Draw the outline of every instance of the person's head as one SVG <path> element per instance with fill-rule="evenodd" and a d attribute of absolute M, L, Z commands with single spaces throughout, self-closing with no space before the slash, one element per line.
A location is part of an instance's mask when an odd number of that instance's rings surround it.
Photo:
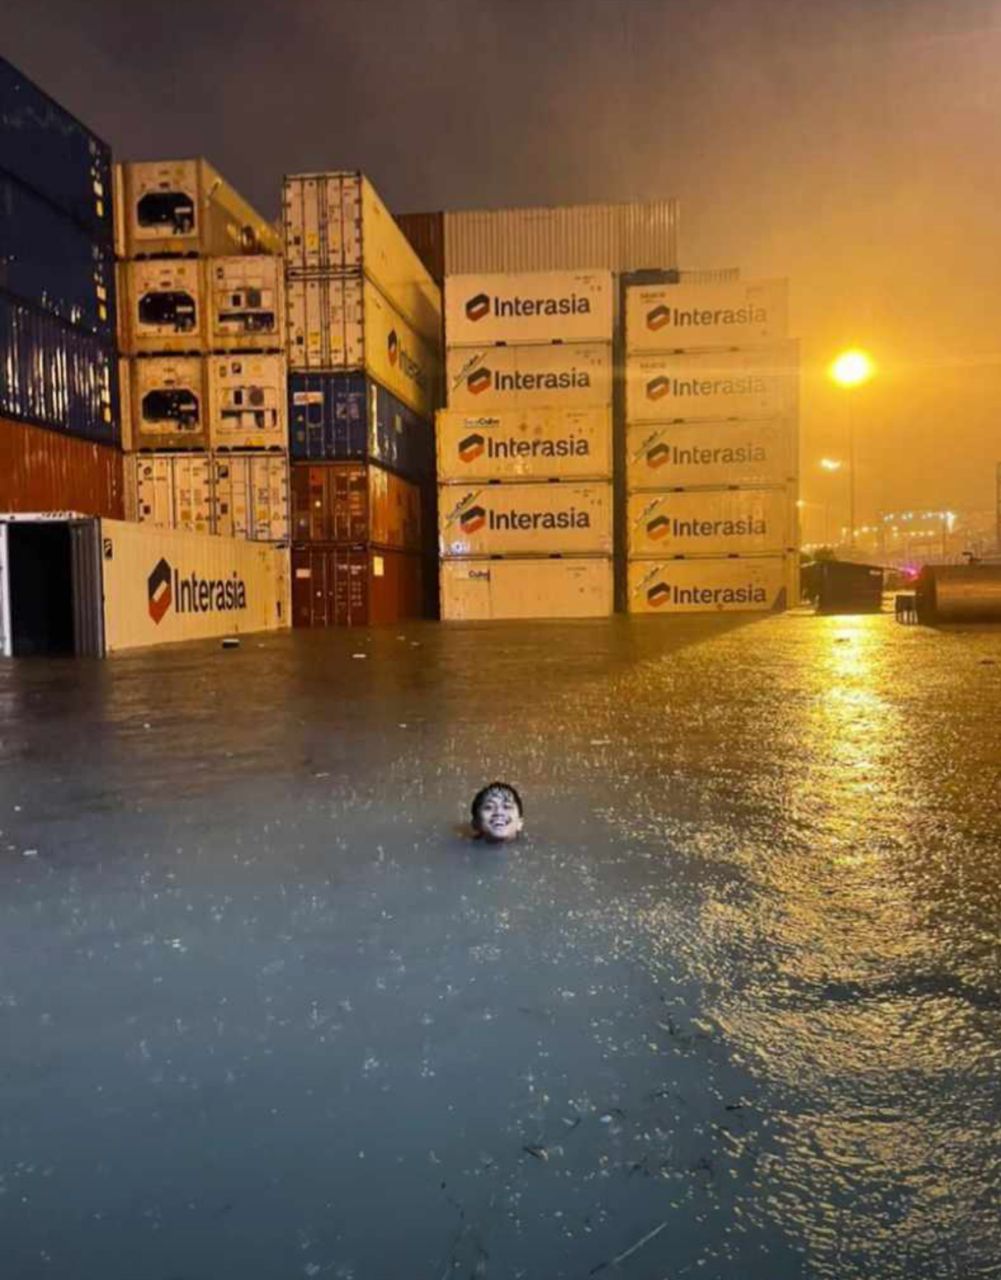
<path fill-rule="evenodd" d="M 514 787 L 502 782 L 493 782 L 479 791 L 472 801 L 472 824 L 474 833 L 490 841 L 498 842 L 512 840 L 520 834 L 523 826 L 523 807 L 521 799 Z"/>

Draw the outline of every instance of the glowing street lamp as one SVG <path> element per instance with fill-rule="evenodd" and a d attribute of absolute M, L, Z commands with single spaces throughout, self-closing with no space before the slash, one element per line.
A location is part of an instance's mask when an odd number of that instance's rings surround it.
<path fill-rule="evenodd" d="M 875 375 L 875 365 L 871 357 L 862 349 L 849 349 L 838 355 L 829 367 L 829 375 L 836 385 L 847 390 L 853 390 L 869 381 Z M 853 550 L 855 546 L 855 442 L 854 417 L 850 399 L 848 405 L 849 447 L 849 496 L 850 545 Z"/>
<path fill-rule="evenodd" d="M 830 506 L 829 493 L 825 485 L 824 518 L 824 540 L 826 545 L 830 545 Z M 819 465 L 822 470 L 828 473 L 837 473 L 844 465 L 840 459 L 825 458 L 819 459 Z"/>

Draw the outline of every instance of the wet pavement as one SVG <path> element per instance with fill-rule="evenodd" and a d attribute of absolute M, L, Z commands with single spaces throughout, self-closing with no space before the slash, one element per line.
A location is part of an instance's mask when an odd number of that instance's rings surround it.
<path fill-rule="evenodd" d="M 626 1280 L 1001 1277 L 1001 926 L 1001 630 L 898 628 L 891 619 L 784 616 L 751 623 L 716 618 L 312 633 L 246 639 L 238 651 L 202 644 L 106 661 L 0 663 L 0 1273 L 4 1280 L 347 1280 L 623 1276 Z M 507 851 L 478 847 L 458 834 L 471 793 L 497 775 L 517 784 L 526 799 L 527 836 Z"/>

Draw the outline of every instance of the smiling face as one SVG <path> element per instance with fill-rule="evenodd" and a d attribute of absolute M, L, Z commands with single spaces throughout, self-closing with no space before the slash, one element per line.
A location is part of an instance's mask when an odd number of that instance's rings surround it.
<path fill-rule="evenodd" d="M 474 803 L 473 820 L 474 829 L 488 840 L 500 842 L 514 839 L 521 832 L 523 825 L 521 809 L 516 793 L 510 787 L 503 785 L 491 785 L 478 795 Z"/>

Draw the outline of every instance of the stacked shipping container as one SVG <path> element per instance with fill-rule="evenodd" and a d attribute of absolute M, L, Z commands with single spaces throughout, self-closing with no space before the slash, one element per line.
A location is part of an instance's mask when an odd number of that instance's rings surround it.
<path fill-rule="evenodd" d="M 366 177 L 352 171 L 286 177 L 283 199 L 289 358 L 289 407 L 292 458 L 293 621 L 296 626 L 360 625 L 391 622 L 428 612 L 427 589 L 434 586 L 434 558 L 428 555 L 434 527 L 433 435 L 431 424 L 441 379 L 441 293 Z"/>
<path fill-rule="evenodd" d="M 442 615 L 443 619 L 606 616 L 612 609 L 612 489 L 613 291 L 609 271 L 447 276 L 445 285 L 448 407 L 437 419 Z"/>
<path fill-rule="evenodd" d="M 278 233 L 204 159 L 126 164 L 116 168 L 117 246 L 119 251 L 120 345 L 123 355 L 123 400 L 128 407 L 125 425 L 129 514 L 143 523 L 264 541 L 288 540 L 288 485 L 284 281 Z"/>
<path fill-rule="evenodd" d="M 0 510 L 16 511 L 74 507 L 90 514 L 121 515 L 122 495 L 115 344 L 115 292 L 109 147 L 0 57 L 0 455 Z"/>
<path fill-rule="evenodd" d="M 795 344 L 787 341 L 786 283 L 773 281 L 702 285 L 666 283 L 648 277 L 624 281 L 627 598 L 631 613 L 781 609 L 794 589 L 796 572 L 797 356 Z"/>

